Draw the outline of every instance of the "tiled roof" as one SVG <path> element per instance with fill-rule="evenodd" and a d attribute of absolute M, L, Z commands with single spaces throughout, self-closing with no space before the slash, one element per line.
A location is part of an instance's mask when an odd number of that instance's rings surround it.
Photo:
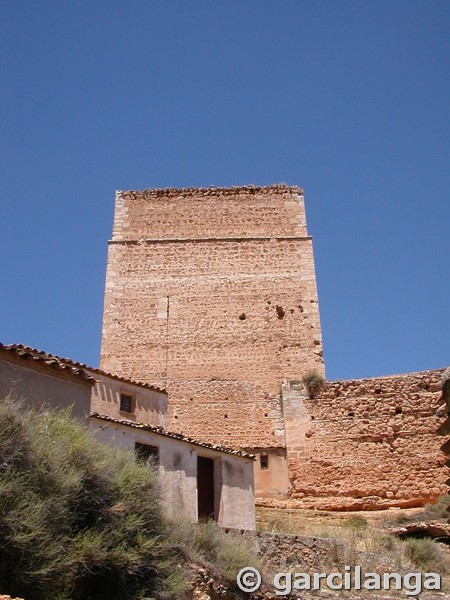
<path fill-rule="evenodd" d="M 80 363 L 67 358 L 63 358 L 59 359 L 67 363 L 72 365 L 77 366 L 90 371 L 96 373 L 109 377 L 113 379 L 125 382 L 134 385 L 167 394 L 167 389 L 154 385 L 139 381 L 134 380 L 111 373 L 98 368 L 91 367 L 83 363 Z"/>
<path fill-rule="evenodd" d="M 45 365 L 58 371 L 62 371 L 69 374 L 82 379 L 94 385 L 95 379 L 85 371 L 82 365 L 70 362 L 53 355 L 47 353 L 30 347 L 19 344 L 13 344 L 5 345 L 0 343 L 0 352 L 10 353 L 21 358 L 21 359 Z"/>
<path fill-rule="evenodd" d="M 5 345 L 0 343 L 0 351 L 5 350 L 16 354 L 19 356 L 41 362 L 60 370 L 72 371 L 72 374 L 77 375 L 89 381 L 95 382 L 95 379 L 85 371 L 89 371 L 96 373 L 124 382 L 160 392 L 167 393 L 165 389 L 147 383 L 136 381 L 110 373 L 98 368 L 91 367 L 83 363 L 78 362 L 71 359 L 59 357 L 25 345 L 19 344 L 13 344 Z"/>
<path fill-rule="evenodd" d="M 144 430 L 189 443 L 202 447 L 241 457 L 252 459 L 255 459 L 255 455 L 242 450 L 237 450 L 219 445 L 204 443 L 178 433 L 168 432 L 159 426 L 153 426 L 149 424 L 138 423 L 124 419 L 119 419 L 94 412 L 89 414 L 91 417 L 111 422 Z"/>

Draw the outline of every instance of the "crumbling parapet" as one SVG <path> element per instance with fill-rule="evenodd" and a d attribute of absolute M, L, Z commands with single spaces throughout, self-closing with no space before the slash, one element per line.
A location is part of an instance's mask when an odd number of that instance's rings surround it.
<path fill-rule="evenodd" d="M 359 510 L 393 507 L 417 507 L 434 501 L 447 491 L 446 481 L 448 474 L 444 464 L 446 459 L 440 449 L 443 440 L 435 434 L 441 420 L 435 414 L 441 394 L 443 368 L 438 370 L 345 381 L 326 381 L 319 394 L 311 394 L 302 380 L 284 382 L 282 388 L 282 406 L 285 423 L 286 447 L 292 491 L 288 502 L 292 506 L 312 506 L 328 510 L 348 509 Z"/>
<path fill-rule="evenodd" d="M 442 394 L 440 398 L 440 405 L 436 412 L 436 416 L 445 416 L 446 418 L 437 431 L 437 435 L 445 436 L 450 434 L 450 366 L 444 372 L 442 376 Z M 450 438 L 441 447 L 442 452 L 448 456 L 450 455 Z M 450 459 L 448 459 L 445 464 L 448 467 L 450 467 Z M 450 487 L 450 477 L 445 483 Z M 450 505 L 447 510 L 450 512 Z"/>

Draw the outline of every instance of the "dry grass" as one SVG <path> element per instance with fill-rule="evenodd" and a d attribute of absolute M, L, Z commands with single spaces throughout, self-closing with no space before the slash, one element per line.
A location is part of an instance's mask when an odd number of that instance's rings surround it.
<path fill-rule="evenodd" d="M 428 505 L 425 509 L 421 508 L 403 509 L 395 508 L 377 511 L 329 511 L 305 509 L 278 509 L 257 507 L 257 529 L 265 531 L 276 531 L 301 535 L 313 535 L 317 536 L 319 531 L 332 533 L 343 528 L 348 520 L 354 518 L 364 518 L 370 527 L 384 527 L 387 523 L 423 520 L 424 511 L 433 511 L 432 505 Z"/>
<path fill-rule="evenodd" d="M 409 510 L 397 510 L 396 512 L 384 511 L 388 513 L 384 520 L 385 524 L 390 526 L 405 525 L 416 522 L 439 521 L 445 522 L 449 519 L 450 515 L 449 511 L 447 510 L 450 504 L 450 496 L 446 494 L 442 496 L 434 503 L 427 504 L 422 508 Z"/>
<path fill-rule="evenodd" d="M 241 536 L 232 532 L 226 533 L 217 526 L 215 522 L 211 521 L 192 523 L 182 518 L 171 520 L 171 541 L 175 543 L 179 550 L 189 562 L 206 567 L 210 573 L 233 589 L 236 587 L 236 575 L 243 566 L 251 565 L 262 572 L 266 571 L 261 560 L 251 546 L 245 543 Z"/>
<path fill-rule="evenodd" d="M 436 572 L 442 576 L 443 590 L 450 591 L 450 557 L 448 547 L 429 539 L 411 539 L 403 540 L 382 530 L 389 524 L 395 522 L 412 522 L 426 518 L 436 520 L 439 515 L 445 514 L 445 508 L 449 502 L 449 498 L 444 498 L 434 505 L 422 509 L 393 509 L 385 511 L 355 512 L 334 512 L 300 509 L 293 510 L 257 508 L 257 526 L 260 531 L 266 531 L 321 538 L 331 538 L 343 543 L 345 548 L 335 566 L 339 567 L 360 565 L 363 570 L 381 573 L 387 570 L 393 570 L 402 573 L 420 570 L 424 572 Z"/>

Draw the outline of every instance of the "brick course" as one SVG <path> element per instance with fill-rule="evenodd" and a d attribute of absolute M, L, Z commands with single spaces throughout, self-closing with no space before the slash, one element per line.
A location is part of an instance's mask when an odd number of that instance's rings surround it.
<path fill-rule="evenodd" d="M 369 507 L 395 505 L 419 505 L 426 501 L 430 501 L 445 492 L 445 480 L 449 476 L 444 465 L 445 457 L 440 450 L 441 440 L 435 433 L 441 421 L 435 414 L 440 394 L 440 380 L 443 370 L 437 370 L 368 379 L 327 382 L 322 391 L 315 399 L 310 399 L 300 383 L 285 383 L 283 400 L 286 423 L 286 439 L 292 499 L 302 499 L 308 504 L 308 497 L 313 497 L 315 505 L 320 505 L 316 498 L 328 498 L 323 507 L 350 507 L 353 499 L 372 497 Z"/>
<path fill-rule="evenodd" d="M 303 370 L 315 368 L 323 372 L 322 346 L 311 238 L 307 234 L 302 189 L 282 185 L 265 187 L 148 190 L 117 193 L 113 235 L 109 246 L 101 363 L 102 367 L 120 375 L 167 387 L 169 394 L 169 427 L 200 439 L 248 447 L 278 446 L 284 439 L 279 401 L 280 383 L 284 378 L 298 377 L 299 364 Z"/>
<path fill-rule="evenodd" d="M 203 441 L 268 452 L 272 471 L 262 471 L 256 462 L 255 481 L 258 494 L 270 503 L 277 496 L 292 504 L 332 508 L 373 508 L 377 506 L 419 504 L 444 492 L 448 474 L 435 432 L 439 423 L 433 412 L 439 393 L 440 370 L 370 379 L 328 382 L 316 399 L 310 399 L 299 379 L 312 368 L 324 375 L 322 345 L 312 243 L 307 231 L 302 189 L 280 185 L 262 187 L 145 190 L 117 192 L 113 236 L 109 244 L 101 361 L 102 368 L 122 376 L 167 388 L 169 395 L 168 428 Z"/>

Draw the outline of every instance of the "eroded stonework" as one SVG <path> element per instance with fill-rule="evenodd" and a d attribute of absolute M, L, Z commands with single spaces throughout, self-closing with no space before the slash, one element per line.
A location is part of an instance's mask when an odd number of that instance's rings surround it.
<path fill-rule="evenodd" d="M 101 359 L 102 368 L 122 376 L 169 389 L 168 428 L 204 441 L 249 449 L 259 455 L 255 465 L 255 491 L 261 502 L 330 508 L 372 508 L 388 506 L 415 506 L 443 494 L 448 475 L 436 430 L 439 422 L 434 414 L 439 397 L 441 370 L 360 380 L 330 382 L 312 399 L 301 382 L 303 374 L 313 369 L 323 376 L 322 344 L 312 244 L 306 225 L 303 192 L 299 187 L 277 185 L 265 187 L 167 189 L 117 192 L 113 236 L 109 244 Z"/>
<path fill-rule="evenodd" d="M 269 447 L 284 446 L 283 422 L 280 404 L 280 385 L 283 379 L 298 377 L 299 370 L 315 369 L 323 373 L 322 345 L 311 236 L 307 232 L 302 189 L 279 185 L 264 187 L 147 190 L 117 193 L 113 237 L 109 245 L 101 360 L 101 367 L 115 373 L 166 387 L 169 393 L 169 427 L 202 440 L 248 447 Z"/>
<path fill-rule="evenodd" d="M 283 408 L 285 420 L 289 476 L 292 487 L 290 497 L 299 501 L 297 505 L 308 505 L 311 498 L 314 505 L 330 509 L 349 508 L 368 510 L 385 506 L 418 506 L 445 493 L 445 457 L 440 450 L 441 441 L 435 433 L 440 421 L 435 413 L 439 401 L 442 370 L 357 380 L 326 382 L 323 389 L 317 397 L 310 399 L 301 383 L 287 382 L 283 385 Z"/>

